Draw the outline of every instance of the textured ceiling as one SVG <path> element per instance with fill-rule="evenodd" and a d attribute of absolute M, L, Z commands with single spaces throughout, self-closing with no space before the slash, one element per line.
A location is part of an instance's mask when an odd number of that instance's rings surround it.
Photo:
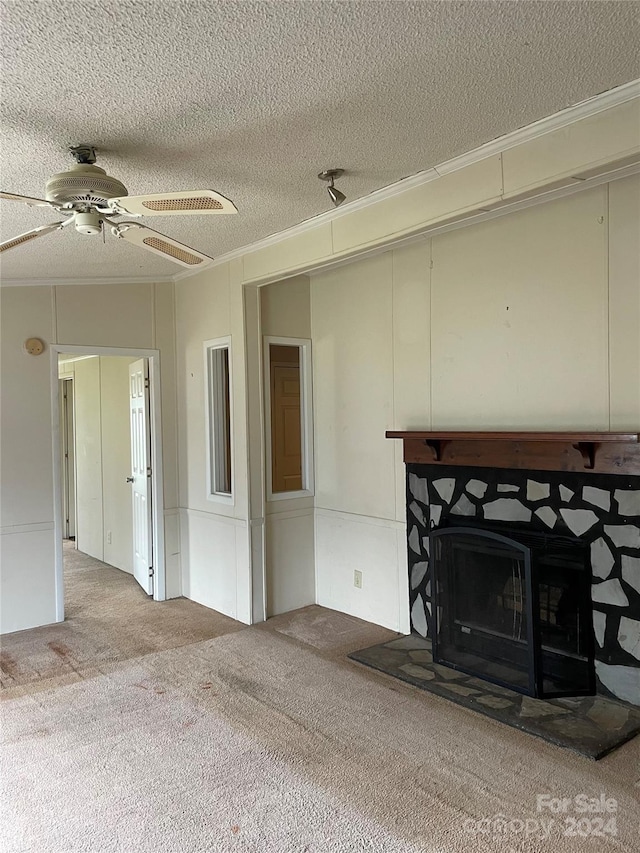
<path fill-rule="evenodd" d="M 214 257 L 330 209 L 327 193 L 315 176 L 321 169 L 338 166 L 348 171 L 338 185 L 351 200 L 438 163 L 567 106 L 640 76 L 638 4 L 617 2 L 219 2 L 172 0 L 13 0 L 2 3 L 1 182 L 4 190 L 42 197 L 47 177 L 72 165 L 66 146 L 88 141 L 98 147 L 98 164 L 124 182 L 131 194 L 212 187 L 234 200 L 240 212 L 236 217 L 170 217 L 147 220 L 149 225 Z M 84 237 L 69 228 L 5 254 L 3 278 L 171 275 L 182 268 L 123 242 Z M 3 201 L 0 206 L 2 240 L 57 218 L 53 213 Z"/>

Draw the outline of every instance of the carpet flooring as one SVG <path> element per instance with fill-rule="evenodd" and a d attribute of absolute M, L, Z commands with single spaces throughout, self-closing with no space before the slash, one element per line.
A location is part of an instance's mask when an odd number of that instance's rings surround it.
<path fill-rule="evenodd" d="M 351 853 L 457 853 L 463 851 L 582 853 L 586 850 L 637 851 L 640 834 L 640 738 L 595 763 L 346 659 L 347 652 L 393 638 L 393 632 L 314 606 L 248 628 L 182 599 L 160 605 L 138 596 L 133 580 L 125 576 L 113 578 L 120 605 L 108 604 L 110 580 L 90 576 L 103 567 L 90 564 L 67 583 L 70 622 L 2 638 L 12 666 L 3 679 L 2 748 L 0 752 L 1 850 L 5 853 L 134 853 Z M 581 812 L 581 805 L 607 802 L 609 812 Z M 84 574 L 95 592 L 83 599 Z M 67 647 L 63 657 L 50 647 L 51 641 Z"/>

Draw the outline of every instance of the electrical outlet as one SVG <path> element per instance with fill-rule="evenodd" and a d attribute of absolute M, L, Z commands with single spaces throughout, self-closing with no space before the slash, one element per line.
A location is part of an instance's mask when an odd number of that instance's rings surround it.
<path fill-rule="evenodd" d="M 363 578 L 362 571 L 358 570 L 354 570 L 354 586 L 359 589 L 362 589 L 363 583 Z"/>
<path fill-rule="evenodd" d="M 112 543 L 112 532 L 109 530 L 107 533 L 107 544 L 111 545 Z"/>

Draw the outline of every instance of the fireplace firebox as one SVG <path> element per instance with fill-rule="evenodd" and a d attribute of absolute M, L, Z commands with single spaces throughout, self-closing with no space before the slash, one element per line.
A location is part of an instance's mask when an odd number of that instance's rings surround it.
<path fill-rule="evenodd" d="M 433 580 L 433 657 L 437 662 L 537 698 L 593 695 L 596 689 L 588 549 L 580 539 L 497 525 L 475 525 L 471 522 L 451 519 L 447 525 L 429 533 Z"/>

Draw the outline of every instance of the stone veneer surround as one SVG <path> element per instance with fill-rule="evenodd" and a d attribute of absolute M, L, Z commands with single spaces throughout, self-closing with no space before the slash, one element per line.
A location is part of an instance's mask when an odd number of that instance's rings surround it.
<path fill-rule="evenodd" d="M 589 545 L 596 667 L 599 691 L 640 706 L 640 476 L 633 476 L 413 464 L 407 464 L 407 524 L 411 629 L 424 637 L 431 636 L 432 581 L 429 551 L 428 530 L 445 525 L 449 517 L 465 518 L 515 524 L 514 530 L 524 527 L 578 537 Z"/>

